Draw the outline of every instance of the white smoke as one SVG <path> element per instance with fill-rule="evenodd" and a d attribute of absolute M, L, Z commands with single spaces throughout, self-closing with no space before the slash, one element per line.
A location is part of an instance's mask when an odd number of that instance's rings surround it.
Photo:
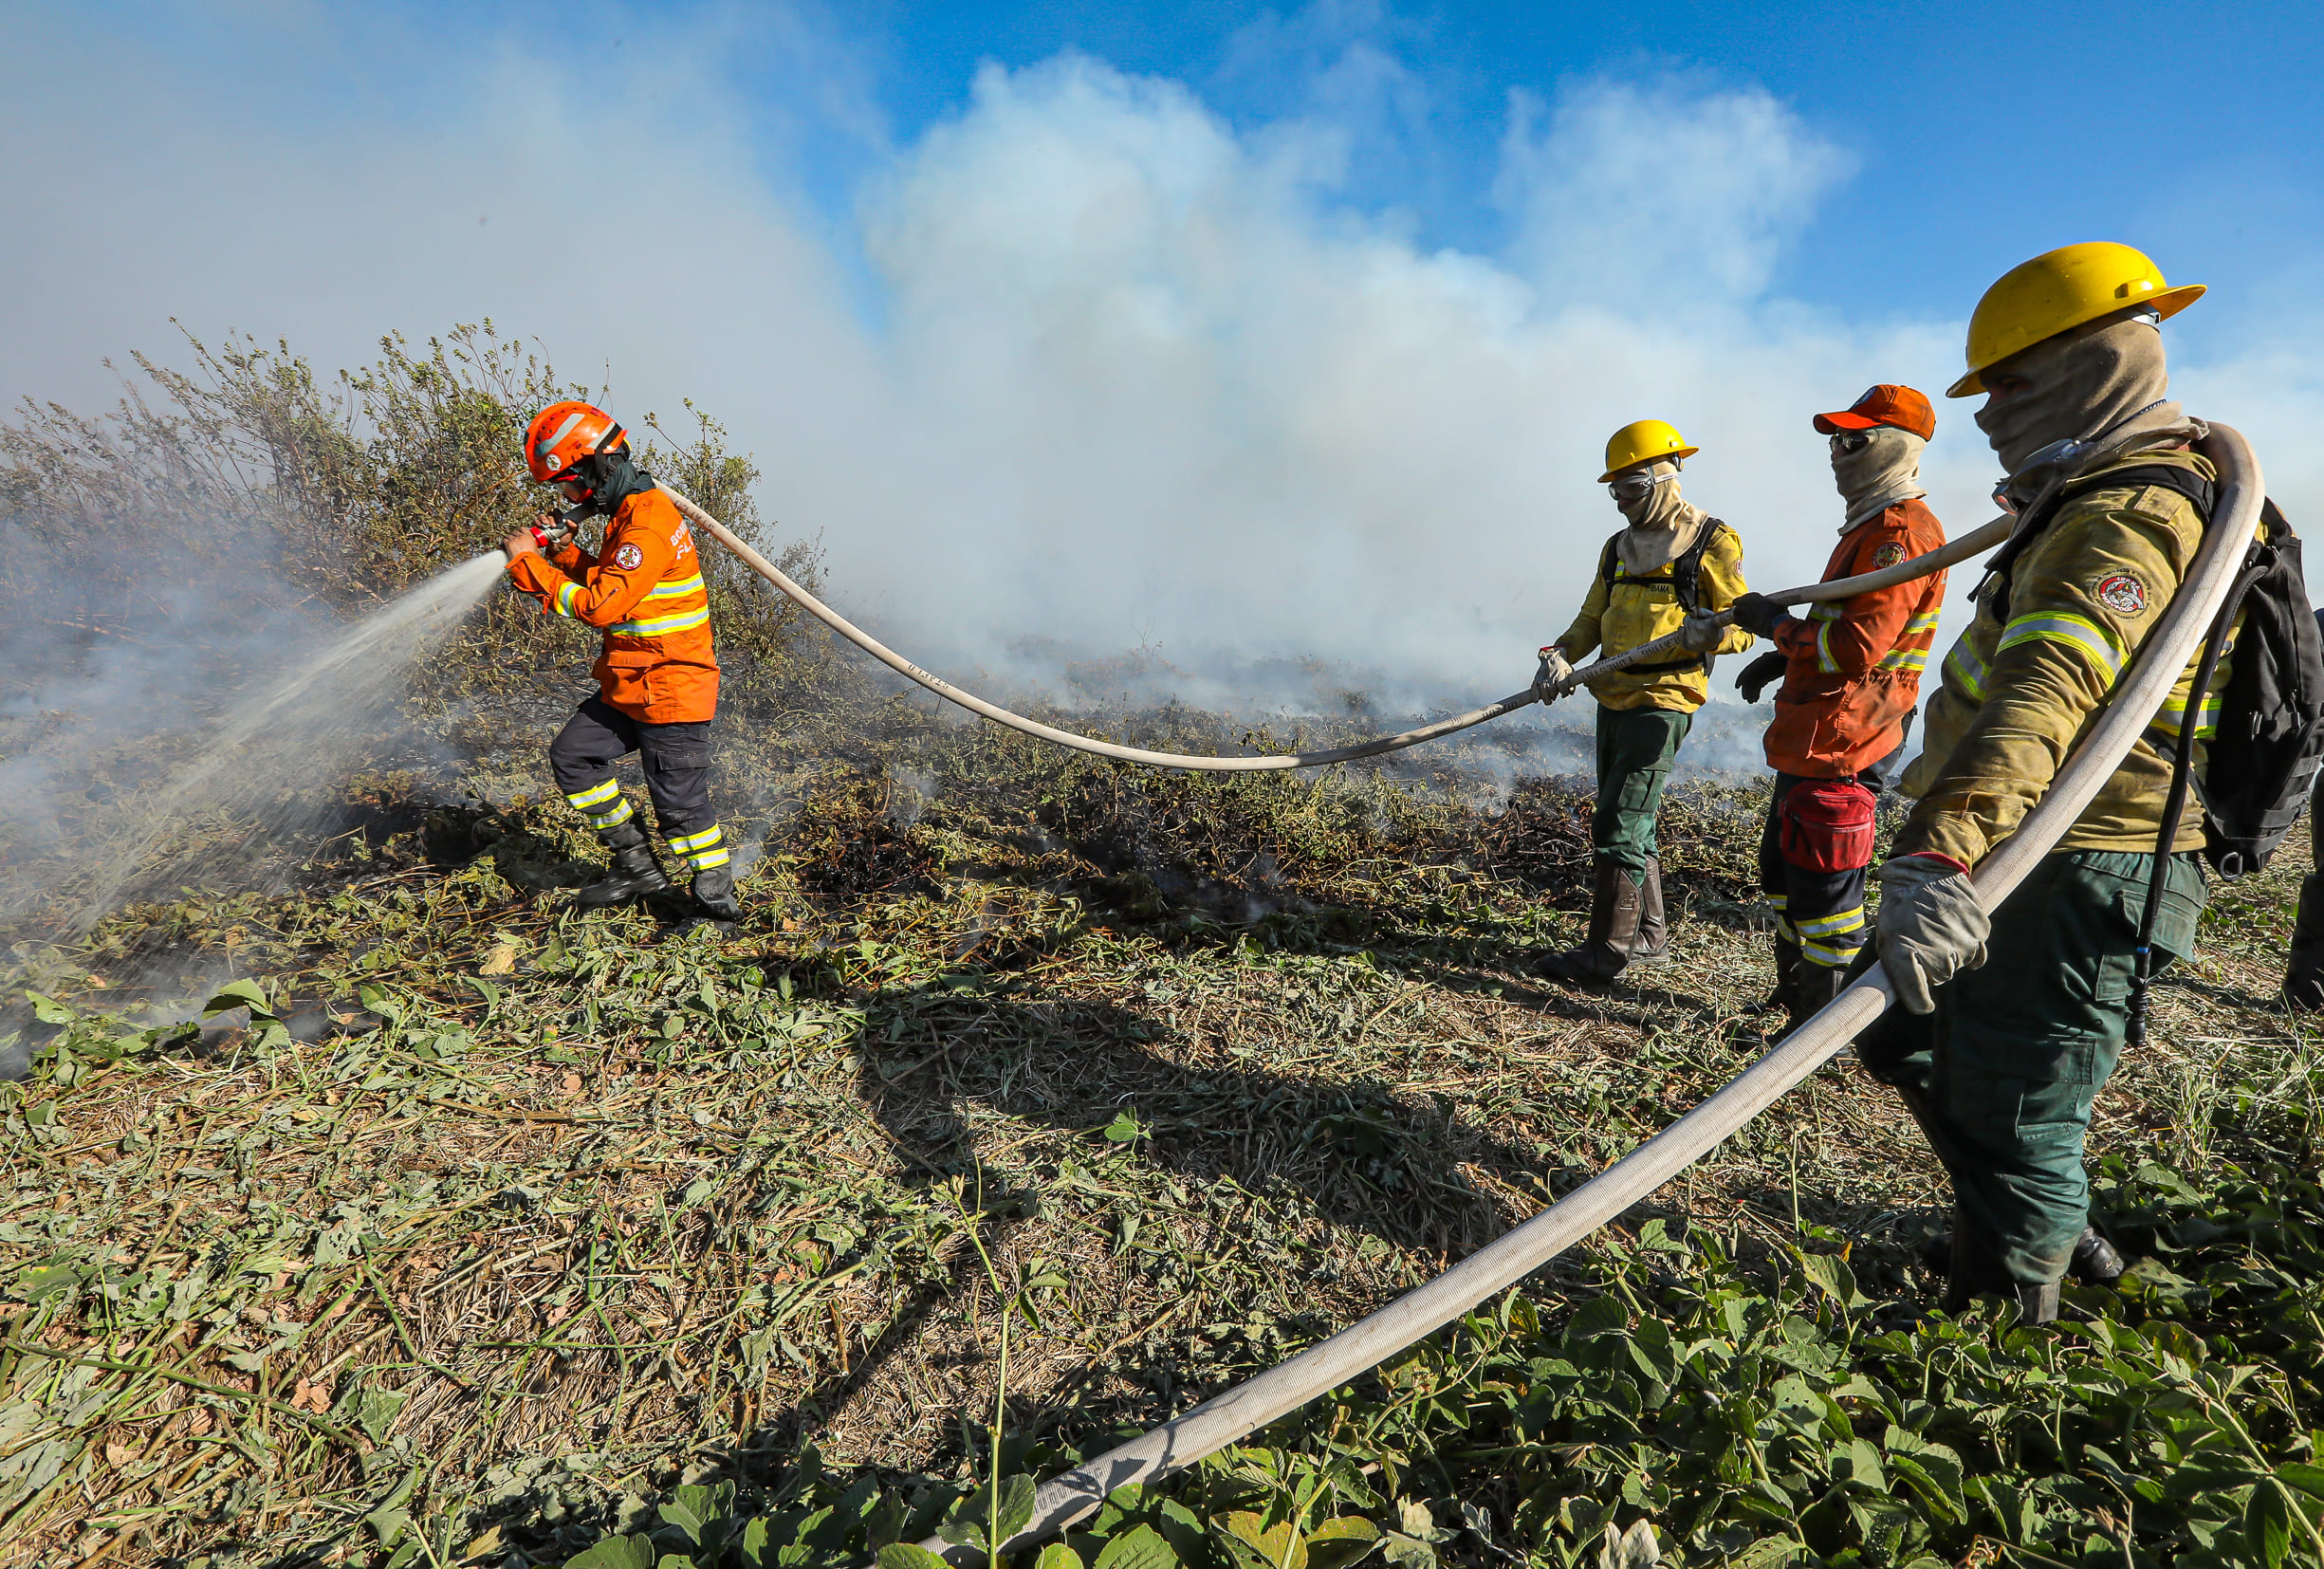
<path fill-rule="evenodd" d="M 29 9 L 13 22 L 39 61 L 0 102 L 15 245 L 0 252 L 0 285 L 44 306 L 0 339 L 0 391 L 97 402 L 97 359 L 137 346 L 171 359 L 166 318 L 284 338 L 326 366 L 358 361 L 378 334 L 484 318 L 539 339 L 565 373 L 603 382 L 626 417 L 696 398 L 765 471 L 759 503 L 781 532 L 822 535 L 835 599 L 909 654 L 957 673 L 1053 674 L 1026 643 L 1104 654 L 1151 643 L 1176 668 L 1218 672 L 1289 654 L 1393 674 L 1385 702 L 1501 695 L 1530 675 L 1533 649 L 1565 626 L 1615 515 L 1595 479 L 1605 434 L 1633 417 L 1669 417 L 1704 450 L 1686 473 L 1688 495 L 1742 530 L 1753 581 L 1771 587 L 1818 576 L 1840 512 L 1809 415 L 1889 379 L 1938 392 L 1957 370 L 1964 318 L 1983 275 L 1918 313 L 1868 321 L 1769 292 L 1784 255 L 1854 161 L 1763 91 L 1674 76 L 1632 84 L 1577 82 L 1550 103 L 1513 94 L 1495 199 L 1509 235 L 1491 254 L 1426 247 L 1408 213 L 1364 207 L 1366 151 L 1425 111 L 1425 85 L 1369 44 L 1345 51 L 1277 122 L 1237 127 L 1183 83 L 1130 76 L 1086 55 L 979 73 L 965 109 L 906 145 L 890 145 L 857 53 L 788 10 L 749 36 L 786 61 L 795 95 L 771 106 L 732 92 L 716 64 L 738 22 L 659 27 L 586 59 L 511 36 L 500 51 L 453 59 L 376 23 L 358 40 L 318 12 L 238 13 L 235 50 L 187 71 L 158 46 Z M 2324 505 L 2324 461 L 2302 437 L 2324 404 L 2317 370 L 2285 341 L 2181 369 L 2189 407 L 2245 426 L 2296 520 Z M 1957 530 L 1985 520 L 1993 465 L 1962 403 L 1943 403 L 1927 475 L 1938 511 Z M 397 91 L 303 109 L 355 56 Z M 1902 217 L 1896 232 L 1851 237 L 1871 258 L 1914 238 Z"/>

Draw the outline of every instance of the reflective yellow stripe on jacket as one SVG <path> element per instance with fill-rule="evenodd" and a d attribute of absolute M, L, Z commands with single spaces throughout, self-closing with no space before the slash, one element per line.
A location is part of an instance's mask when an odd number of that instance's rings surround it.
<path fill-rule="evenodd" d="M 665 581 L 655 586 L 640 600 L 640 608 L 650 607 L 661 613 L 618 622 L 606 629 L 612 635 L 638 637 L 655 637 L 706 625 L 710 619 L 706 581 L 698 571 L 684 580 Z"/>

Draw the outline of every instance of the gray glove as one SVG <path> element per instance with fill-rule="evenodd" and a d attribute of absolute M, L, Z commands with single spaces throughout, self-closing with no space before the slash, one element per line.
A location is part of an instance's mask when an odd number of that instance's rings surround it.
<path fill-rule="evenodd" d="M 1540 650 L 1540 665 L 1533 683 L 1533 690 L 1539 701 L 1545 705 L 1552 703 L 1571 690 L 1574 667 L 1562 653 L 1554 646 Z"/>
<path fill-rule="evenodd" d="M 1967 876 L 1947 860 L 1925 855 L 1907 855 L 1885 861 L 1874 874 L 1884 889 L 1873 933 L 1878 956 L 1899 1001 L 1911 1013 L 1925 1015 L 1934 1011 L 1933 988 L 1984 963 L 1991 921 Z"/>
<path fill-rule="evenodd" d="M 1706 655 L 1715 651 L 1725 638 L 1725 624 L 1713 612 L 1694 612 L 1688 615 L 1678 634 L 1681 647 L 1690 654 Z"/>

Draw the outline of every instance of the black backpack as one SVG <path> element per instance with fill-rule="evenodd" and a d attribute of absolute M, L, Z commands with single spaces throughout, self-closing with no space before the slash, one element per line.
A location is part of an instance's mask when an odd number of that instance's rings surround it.
<path fill-rule="evenodd" d="M 2234 879 L 2264 867 L 2296 822 L 2324 763 L 2324 635 L 2309 601 L 2298 538 L 2272 499 L 2261 508 L 2268 539 L 2252 544 L 2208 637 L 2199 688 L 2206 685 L 2225 635 L 2242 612 L 2204 780 L 2189 780 L 2204 809 L 2205 858 L 2223 878 Z M 2074 492 L 2147 484 L 2174 490 L 2193 501 L 2209 526 L 2216 499 L 2216 485 L 2186 468 L 2161 464 L 2112 470 L 2057 486 L 2027 508 L 2027 516 L 1992 564 L 1998 614 L 2005 620 L 2008 576 L 2016 558 Z M 2175 753 L 2174 738 L 2149 730 L 2149 742 L 2167 759 Z M 2189 696 L 2199 713 L 2201 690 Z"/>
<path fill-rule="evenodd" d="M 2205 812 L 2206 858 L 2223 877 L 2233 879 L 2264 867 L 2292 829 L 2307 803 L 2324 757 L 2324 635 L 2309 603 L 2300 542 L 2272 499 L 2261 508 L 2268 539 L 2253 545 L 2221 614 L 2220 628 L 2231 625 L 2239 605 L 2242 613 L 2215 734 L 2208 744 L 2206 777 L 2195 784 Z"/>

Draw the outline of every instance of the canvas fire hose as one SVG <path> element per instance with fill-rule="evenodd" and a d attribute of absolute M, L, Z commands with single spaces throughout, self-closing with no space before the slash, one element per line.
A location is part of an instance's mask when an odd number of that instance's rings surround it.
<path fill-rule="evenodd" d="M 1661 1188 L 1794 1087 L 1878 1018 L 1895 999 L 1881 969 L 1876 966 L 1710 1098 L 1581 1187 L 1433 1279 L 1308 1351 L 1038 1486 L 1031 1520 L 1003 1546 L 1012 1550 L 1064 1529 L 1122 1486 L 1153 1483 L 1228 1446 L 1359 1375 L 1525 1277 Z M 2245 440 L 2230 427 L 2213 425 L 2198 450 L 2217 464 L 2221 481 L 2212 525 L 2188 577 L 2094 723 L 2016 832 L 1980 863 L 1971 880 L 1986 909 L 1996 909 L 2081 814 L 2172 691 L 2232 586 L 2257 526 L 2264 489 L 2259 464 Z M 985 1552 L 931 1539 L 921 1545 L 965 1566 Z"/>
<path fill-rule="evenodd" d="M 1263 771 L 1327 766 L 1406 748 L 1497 719 L 1539 699 L 1530 689 L 1481 708 L 1403 732 L 1356 745 L 1310 752 L 1233 757 L 1167 753 L 1118 745 L 1063 730 L 1011 712 L 948 682 L 896 654 L 819 600 L 687 497 L 665 485 L 660 487 L 686 517 L 824 625 L 895 671 L 942 697 L 1002 726 L 1074 749 L 1140 765 L 1222 772 Z M 1842 599 L 1927 575 L 2002 543 L 2014 521 L 2004 516 L 1927 554 L 1868 574 L 1780 591 L 1766 597 L 1783 606 Z M 1589 666 L 1574 679 L 1592 678 L 1676 647 L 1676 633 Z M 1721 612 L 1720 625 L 1732 621 L 1731 612 Z"/>

